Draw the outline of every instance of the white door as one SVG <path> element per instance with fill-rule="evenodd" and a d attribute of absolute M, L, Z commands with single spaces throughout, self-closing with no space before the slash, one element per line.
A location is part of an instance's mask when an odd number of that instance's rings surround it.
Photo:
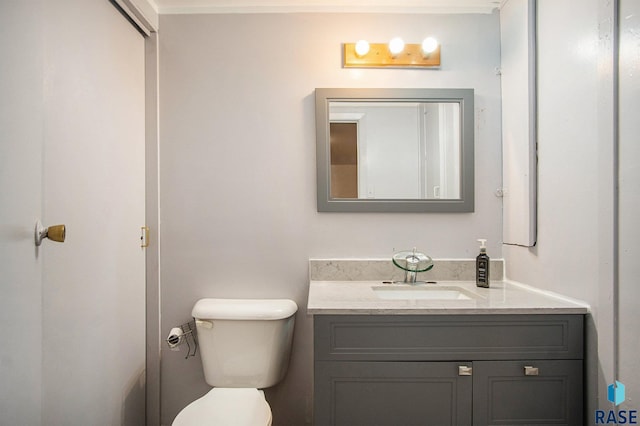
<path fill-rule="evenodd" d="M 42 11 L 26 1 L 0 1 L 0 326 L 3 331 L 3 342 L 0 347 L 0 425 L 41 425 L 42 304 L 41 297 L 41 263 L 36 256 L 33 235 L 34 222 L 42 213 L 42 94 L 43 90 L 42 67 Z"/>
<path fill-rule="evenodd" d="M 13 301 L 1 301 L 14 314 L 14 318 L 1 317 L 3 329 L 22 329 L 21 320 L 28 319 L 25 334 L 11 332 L 11 336 L 27 339 L 25 348 L 19 340 L 14 348 L 2 349 L 0 368 L 11 377 L 0 394 L 0 409 L 11 407 L 7 416 L 0 410 L 0 424 L 95 425 L 144 424 L 145 310 L 145 254 L 140 245 L 140 228 L 144 223 L 144 38 L 108 0 L 65 0 L 55 2 L 35 1 L 21 7 L 41 16 L 37 36 L 26 49 L 35 46 L 36 62 L 31 68 L 40 87 L 40 94 L 31 99 L 36 107 L 33 122 L 13 110 L 21 98 L 1 100 L 26 125 L 39 129 L 40 141 L 33 142 L 33 135 L 23 130 L 17 139 L 2 138 L 3 150 L 21 163 L 12 163 L 13 181 L 36 194 L 37 200 L 19 190 L 2 192 L 3 204 L 19 206 L 25 197 L 36 206 L 8 217 L 18 230 L 11 240 L 1 236 L 3 254 L 14 246 L 21 249 L 20 261 L 33 269 L 27 279 L 23 279 L 25 271 L 10 267 L 7 282 L 20 283 L 12 287 Z M 28 231 L 39 216 L 45 225 L 66 224 L 66 242 L 58 243 L 45 240 L 37 250 Z M 23 26 L 12 33 L 13 43 L 19 43 L 34 26 Z M 25 146 L 31 146 L 32 161 L 22 154 Z M 21 360 L 23 356 L 34 359 L 28 363 Z M 1 188 L 13 186 L 3 180 Z M 20 68 L 10 70 L 20 76 Z M 24 371 L 13 372 L 11 365 Z"/>

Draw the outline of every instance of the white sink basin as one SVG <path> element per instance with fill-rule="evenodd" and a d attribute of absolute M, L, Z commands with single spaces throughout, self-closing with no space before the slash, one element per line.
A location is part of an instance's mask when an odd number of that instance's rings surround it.
<path fill-rule="evenodd" d="M 388 300 L 466 300 L 477 299 L 476 295 L 462 288 L 454 286 L 446 286 L 428 285 L 424 286 L 414 285 L 395 285 L 391 284 L 386 286 L 377 286 L 371 287 L 378 298 Z"/>

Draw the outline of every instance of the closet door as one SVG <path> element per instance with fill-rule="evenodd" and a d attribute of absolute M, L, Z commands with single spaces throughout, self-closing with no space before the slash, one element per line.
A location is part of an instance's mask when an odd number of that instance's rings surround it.
<path fill-rule="evenodd" d="M 3 330 L 3 342 L 0 346 L 0 425 L 41 425 L 42 308 L 41 291 L 41 263 L 36 254 L 34 242 L 34 225 L 42 210 L 42 95 L 43 91 L 42 70 L 42 11 L 30 1 L 0 1 L 0 325 Z"/>
<path fill-rule="evenodd" d="M 66 241 L 62 244 L 45 241 L 38 251 L 42 257 L 43 423 L 49 425 L 144 425 L 145 317 L 145 253 L 140 241 L 141 228 L 144 224 L 145 176 L 144 149 L 145 137 L 144 38 L 110 1 L 102 0 L 60 0 L 44 3 L 44 82 L 43 203 L 42 221 L 45 225 L 66 224 Z"/>

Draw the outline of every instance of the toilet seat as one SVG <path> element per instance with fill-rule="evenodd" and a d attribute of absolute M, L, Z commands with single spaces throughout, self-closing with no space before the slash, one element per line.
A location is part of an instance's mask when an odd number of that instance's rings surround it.
<path fill-rule="evenodd" d="M 182 410 L 173 421 L 172 426 L 267 426 L 271 426 L 271 411 L 262 391 L 254 388 L 212 388 L 207 394 L 192 402 Z"/>

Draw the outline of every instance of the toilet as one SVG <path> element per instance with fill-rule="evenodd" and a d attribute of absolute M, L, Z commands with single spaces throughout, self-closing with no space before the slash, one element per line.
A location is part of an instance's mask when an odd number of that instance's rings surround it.
<path fill-rule="evenodd" d="M 235 426 L 271 426 L 271 409 L 261 389 L 275 385 L 284 378 L 288 367 L 297 305 L 294 301 L 286 299 L 220 299 L 209 298 L 196 301 L 192 312 L 196 324 L 198 343 L 206 382 L 214 388 L 182 409 L 173 422 L 172 426 L 202 426 L 206 425 Z"/>

